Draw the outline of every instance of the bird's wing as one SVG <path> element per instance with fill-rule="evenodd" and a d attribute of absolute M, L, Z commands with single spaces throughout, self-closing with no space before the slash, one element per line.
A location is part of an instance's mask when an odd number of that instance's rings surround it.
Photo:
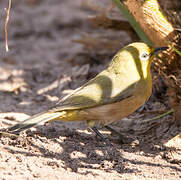
<path fill-rule="evenodd" d="M 137 82 L 133 82 L 129 83 L 126 81 L 128 80 L 121 78 L 125 76 L 121 75 L 117 75 L 113 73 L 111 73 L 105 70 L 93 79 L 91 80 L 87 83 L 73 92 L 73 93 L 62 100 L 52 109 L 49 111 L 59 112 L 57 111 L 68 110 L 81 109 L 94 107 L 97 106 L 116 102 L 120 101 L 133 95 L 134 92 L 137 84 Z"/>

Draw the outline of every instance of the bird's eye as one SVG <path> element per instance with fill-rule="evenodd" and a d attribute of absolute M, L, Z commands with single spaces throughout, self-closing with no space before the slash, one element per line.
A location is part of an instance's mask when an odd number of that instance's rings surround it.
<path fill-rule="evenodd" d="M 149 54 L 148 54 L 145 52 L 144 52 L 140 54 L 140 59 L 143 60 L 148 60 L 149 58 Z"/>

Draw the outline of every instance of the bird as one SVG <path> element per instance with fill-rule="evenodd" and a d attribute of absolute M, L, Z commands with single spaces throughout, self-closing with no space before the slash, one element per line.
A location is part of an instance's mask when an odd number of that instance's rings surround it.
<path fill-rule="evenodd" d="M 120 50 L 117 53 L 112 59 L 107 68 L 101 72 L 96 76 L 80 87 L 76 89 L 70 94 L 61 99 L 54 107 L 46 111 L 33 116 L 8 128 L 8 131 L 15 134 L 19 134 L 20 132 L 37 125 L 41 123 L 51 122 L 56 120 L 67 121 L 86 121 L 89 128 L 91 128 L 95 133 L 98 136 L 108 145 L 110 145 L 109 140 L 97 129 L 100 127 L 108 127 L 109 124 L 116 122 L 129 115 L 135 111 L 147 101 L 151 95 L 152 91 L 152 78 L 150 70 L 152 60 L 155 54 L 168 48 L 169 47 L 164 47 L 154 48 L 142 42 L 134 42 L 124 47 Z"/>

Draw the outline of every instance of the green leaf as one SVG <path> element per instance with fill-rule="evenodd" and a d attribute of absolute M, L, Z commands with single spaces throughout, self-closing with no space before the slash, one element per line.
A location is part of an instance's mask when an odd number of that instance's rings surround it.
<path fill-rule="evenodd" d="M 181 56 L 181 51 L 180 51 L 174 47 L 172 47 L 177 54 Z"/>

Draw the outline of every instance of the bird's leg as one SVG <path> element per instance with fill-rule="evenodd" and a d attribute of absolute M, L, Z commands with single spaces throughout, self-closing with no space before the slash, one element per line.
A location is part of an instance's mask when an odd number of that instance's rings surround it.
<path fill-rule="evenodd" d="M 96 127 L 92 127 L 94 128 L 91 128 L 95 133 L 97 135 L 105 142 L 107 146 L 111 146 L 111 144 L 108 139 L 103 136 L 103 133 L 102 135 Z"/>
<path fill-rule="evenodd" d="M 105 128 L 114 133 L 118 135 L 119 136 L 122 143 L 126 143 L 127 138 L 119 132 L 114 129 L 111 127 L 107 125 L 103 127 L 105 127 Z"/>

